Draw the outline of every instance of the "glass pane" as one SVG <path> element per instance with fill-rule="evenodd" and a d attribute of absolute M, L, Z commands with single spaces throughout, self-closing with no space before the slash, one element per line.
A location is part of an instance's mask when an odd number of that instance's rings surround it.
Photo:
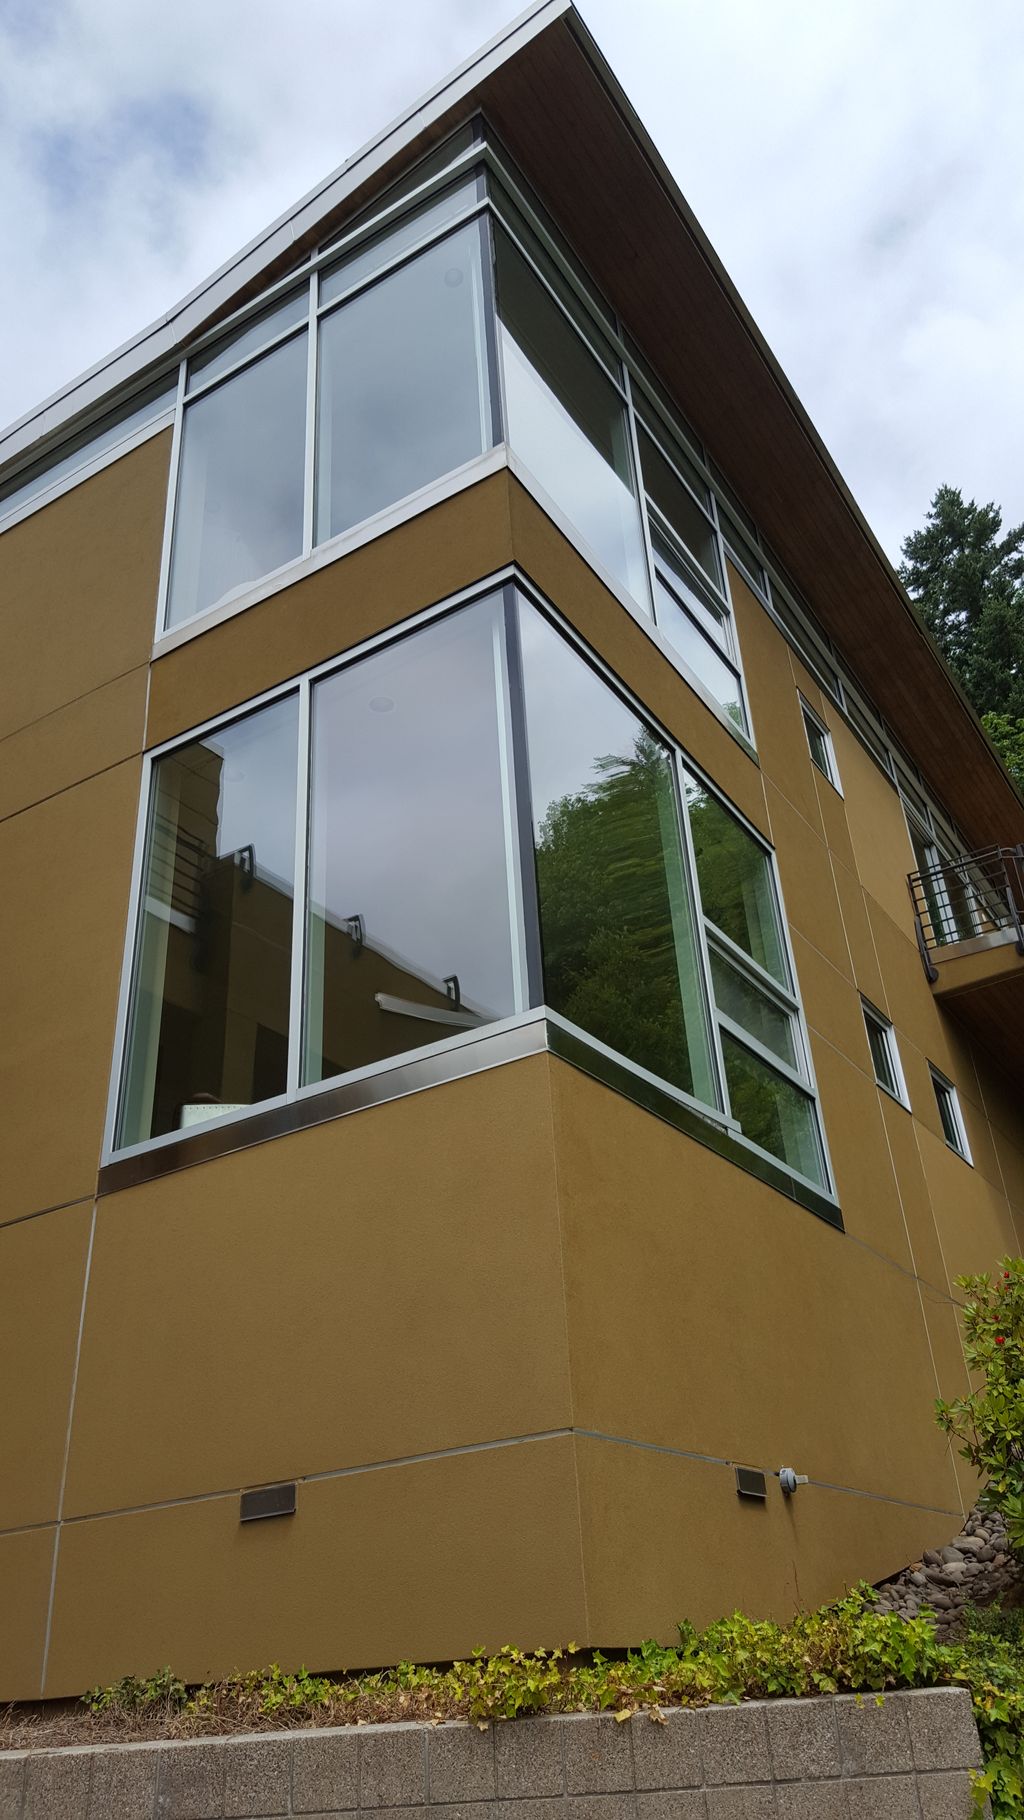
<path fill-rule="evenodd" d="M 831 781 L 832 775 L 831 762 L 827 738 L 814 717 L 805 710 L 803 716 L 812 760 L 819 770 Z"/>
<path fill-rule="evenodd" d="M 698 588 L 688 565 L 672 542 L 656 530 L 652 536 L 652 548 L 660 578 L 712 640 L 725 651 L 730 650 L 725 609 L 715 609 Z"/>
<path fill-rule="evenodd" d="M 309 309 L 308 284 L 195 357 L 189 363 L 188 391 L 192 391 L 197 383 L 209 381 L 248 356 L 255 353 L 268 342 L 291 327 L 297 326 L 307 318 Z"/>
<path fill-rule="evenodd" d="M 173 626 L 210 607 L 230 593 L 301 554 L 303 537 L 307 337 L 302 333 L 188 406 L 185 417 L 182 455 L 176 501 L 168 624 Z"/>
<path fill-rule="evenodd" d="M 486 360 L 483 346 L 479 227 L 475 222 L 437 244 L 321 321 L 317 488 L 317 541 L 337 535 L 480 454 L 491 442 Z"/>
<path fill-rule="evenodd" d="M 768 856 L 759 844 L 722 805 L 691 779 L 686 786 L 700 892 L 705 915 L 781 984 L 789 986 L 789 978 Z"/>
<path fill-rule="evenodd" d="M 521 615 L 533 816 L 546 1003 L 574 1024 L 647 1069 L 710 1104 L 718 1103 L 711 1062 L 690 891 L 682 849 L 671 761 L 664 747 L 539 614 L 524 607 Z"/>
<path fill-rule="evenodd" d="M 723 1031 L 722 1044 L 732 1113 L 747 1138 L 813 1182 L 825 1186 L 815 1107 L 811 1098 Z"/>
<path fill-rule="evenodd" d="M 328 1078 L 505 1016 L 516 1011 L 507 854 L 504 706 L 499 686 L 502 628 L 500 606 L 489 603 L 455 615 L 314 685 L 313 726 L 306 1080 Z"/>
<path fill-rule="evenodd" d="M 495 228 L 495 239 L 508 443 L 614 577 L 641 603 L 650 599 L 638 506 L 633 490 L 625 401 L 501 229 Z"/>
<path fill-rule="evenodd" d="M 582 330 L 597 356 L 617 381 L 621 376 L 621 362 L 613 346 L 583 306 L 574 289 L 551 258 L 504 186 L 488 174 L 488 191 L 502 219 L 539 269 L 569 314 Z M 559 236 L 559 247 L 563 258 L 572 268 L 593 306 L 609 323 L 612 319 L 607 307 L 593 291 L 592 283 Z"/>
<path fill-rule="evenodd" d="M 959 1153 L 963 1155 L 963 1145 L 951 1089 L 944 1083 L 932 1077 L 942 1127 L 947 1143 Z"/>
<path fill-rule="evenodd" d="M 30 469 L 27 476 L 24 470 L 0 487 L 0 516 L 10 512 L 113 448 L 160 415 L 174 407 L 177 388 L 177 377 L 170 382 L 162 382 L 160 386 L 72 439 Z"/>
<path fill-rule="evenodd" d="M 718 514 L 723 536 L 730 553 L 750 584 L 758 589 L 763 595 L 765 591 L 765 572 L 750 543 L 743 537 L 735 523 L 719 503 Z"/>
<path fill-rule="evenodd" d="M 193 1125 L 223 1110 L 260 1101 L 286 1091 L 291 960 L 297 757 L 297 701 L 293 695 L 160 759 L 155 766 L 139 951 L 119 1143 L 130 1144 Z"/>
<path fill-rule="evenodd" d="M 876 1081 L 895 1097 L 899 1097 L 896 1080 L 889 1050 L 890 1039 L 887 1031 L 869 1015 L 865 1013 L 865 1023 Z"/>
<path fill-rule="evenodd" d="M 656 622 L 669 641 L 712 696 L 739 727 L 744 730 L 746 725 L 738 679 L 733 671 L 704 636 L 658 574 L 656 580 Z"/>
<path fill-rule="evenodd" d="M 795 1069 L 799 1066 L 792 1015 L 777 1005 L 751 981 L 747 979 L 720 954 L 711 948 L 710 955 L 715 1000 L 719 1011 L 739 1025 L 758 1041 Z"/>
<path fill-rule="evenodd" d="M 476 200 L 476 178 L 471 176 L 427 203 L 417 212 L 382 231 L 381 235 L 348 255 L 322 275 L 320 286 L 320 305 L 329 304 L 406 250 L 442 227 Z M 408 334 L 416 333 L 411 319 L 405 327 Z"/>
<path fill-rule="evenodd" d="M 722 580 L 716 535 L 713 525 L 670 466 L 642 425 L 638 425 L 638 440 L 645 488 L 649 497 L 682 542 L 721 592 Z"/>

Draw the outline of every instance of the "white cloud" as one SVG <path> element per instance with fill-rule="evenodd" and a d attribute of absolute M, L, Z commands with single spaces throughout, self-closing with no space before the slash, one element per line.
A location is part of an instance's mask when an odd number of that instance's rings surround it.
<path fill-rule="evenodd" d="M 966 10 L 951 0 L 860 0 L 858 6 L 827 10 L 809 0 L 632 0 L 589 0 L 584 15 L 891 555 L 943 479 L 1024 518 L 1019 424 L 1024 416 L 1024 361 L 1018 316 L 1024 285 L 1024 138 L 1017 123 L 1024 84 L 1024 20 L 1016 0 Z M 0 422 L 12 420 L 163 311 L 504 23 L 514 3 L 503 0 L 297 0 L 287 9 L 258 0 L 193 0 L 0 0 L 0 230 L 8 256 L 0 270 L 0 311 L 6 357 L 0 369 Z"/>

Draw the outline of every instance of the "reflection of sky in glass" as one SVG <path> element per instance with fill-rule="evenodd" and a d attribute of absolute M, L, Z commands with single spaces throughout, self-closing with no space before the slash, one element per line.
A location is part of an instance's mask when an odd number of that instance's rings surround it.
<path fill-rule="evenodd" d="M 717 654 L 659 578 L 656 589 L 656 617 L 658 626 L 689 667 L 735 722 L 742 727 L 744 722 L 737 679 L 729 667 Z"/>
<path fill-rule="evenodd" d="M 307 335 L 301 334 L 188 406 L 185 419 L 183 454 L 175 513 L 175 535 L 168 620 L 173 625 L 220 600 L 224 595 L 302 553 Z"/>
<path fill-rule="evenodd" d="M 499 1017 L 514 1011 L 509 914 L 495 682 L 495 609 L 483 604 L 426 629 L 316 685 L 313 697 L 313 765 L 310 890 L 312 908 L 339 924 L 360 915 L 368 947 L 386 950 L 415 973 L 438 982 L 457 973 L 463 998 Z"/>
<path fill-rule="evenodd" d="M 627 762 L 632 759 L 640 723 L 615 693 L 600 684 L 588 665 L 572 653 L 565 641 L 538 612 L 525 606 L 520 615 L 523 666 L 528 679 L 530 763 L 533 821 L 538 831 L 550 806 L 564 796 L 585 793 L 599 778 L 594 760 L 611 754 Z"/>
<path fill-rule="evenodd" d="M 294 867 L 297 740 L 297 698 L 292 695 L 231 726 L 207 736 L 202 743 L 207 749 L 221 755 L 216 856 L 221 857 L 252 844 L 257 870 L 291 886 Z"/>
<path fill-rule="evenodd" d="M 451 235 L 327 317 L 321 325 L 318 469 L 318 539 L 336 535 L 481 453 L 491 440 L 481 335 L 482 313 L 479 230 L 475 222 Z"/>

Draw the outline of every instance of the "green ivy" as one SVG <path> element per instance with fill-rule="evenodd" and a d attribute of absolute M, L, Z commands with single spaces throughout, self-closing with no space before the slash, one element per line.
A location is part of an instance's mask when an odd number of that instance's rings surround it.
<path fill-rule="evenodd" d="M 684 1622 L 677 1647 L 647 1642 L 619 1657 L 575 1648 L 527 1651 L 507 1646 L 489 1657 L 482 1650 L 445 1668 L 405 1663 L 368 1675 L 326 1676 L 286 1672 L 276 1665 L 187 1691 L 168 1669 L 146 1682 L 132 1677 L 84 1696 L 92 1714 L 137 1723 L 141 1715 L 161 1716 L 172 1735 L 290 1725 L 465 1717 L 481 1725 L 538 1713 L 605 1711 L 623 1720 L 645 1709 L 656 1719 L 663 1708 L 849 1692 L 883 1696 L 894 1689 L 961 1684 L 970 1690 L 983 1747 L 984 1769 L 975 1780 L 978 1809 L 990 1798 L 994 1820 L 1024 1820 L 1024 1617 L 1018 1613 L 973 1615 L 962 1641 L 941 1644 L 927 1617 L 909 1620 L 875 1610 L 872 1589 L 863 1585 L 835 1603 L 782 1625 L 737 1613 L 700 1631 Z"/>

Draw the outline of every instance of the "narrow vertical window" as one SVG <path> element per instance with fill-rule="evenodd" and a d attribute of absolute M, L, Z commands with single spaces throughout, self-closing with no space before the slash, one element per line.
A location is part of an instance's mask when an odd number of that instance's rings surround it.
<path fill-rule="evenodd" d="M 893 1026 L 886 1017 L 865 1001 L 861 1001 L 874 1074 L 877 1085 L 904 1106 L 910 1107 Z"/>
<path fill-rule="evenodd" d="M 968 1163 L 972 1162 L 971 1154 L 956 1087 L 931 1064 L 930 1069 L 943 1134 L 948 1147 Z"/>
<path fill-rule="evenodd" d="M 673 767 L 668 750 L 537 611 L 524 606 L 521 623 L 533 821 L 546 1003 L 569 1021 L 634 1062 L 708 1104 L 720 1104 L 713 1066 L 692 896 L 684 852 Z"/>
<path fill-rule="evenodd" d="M 320 322 L 316 540 L 334 537 L 481 454 L 493 442 L 485 345 L 479 223 L 474 220 L 334 309 Z M 349 273 L 345 268 L 330 281 L 334 286 Z"/>
<path fill-rule="evenodd" d="M 215 1115 L 286 1091 L 293 916 L 298 703 L 292 695 L 160 758 L 154 764 L 133 1008 L 118 1143 L 125 1146 L 196 1124 Z"/>
<path fill-rule="evenodd" d="M 758 840 L 714 797 L 691 778 L 687 784 L 689 816 L 710 959 L 713 993 L 731 1114 L 738 1121 L 745 1137 L 819 1187 L 826 1186 L 824 1151 L 796 993 L 783 938 L 781 914 L 768 854 Z"/>
<path fill-rule="evenodd" d="M 500 603 L 485 602 L 449 617 L 318 682 L 313 687 L 305 1081 L 317 1082 L 504 1017 L 518 1010 L 513 947 L 516 917 L 506 835 L 510 791 Z"/>
<path fill-rule="evenodd" d="M 810 756 L 814 765 L 834 788 L 841 793 L 835 756 L 830 731 L 801 695 L 799 700 Z"/>
<path fill-rule="evenodd" d="M 646 604 L 649 593 L 638 503 L 633 480 L 625 399 L 505 233 L 497 226 L 494 235 L 508 443 L 559 509 L 579 531 L 597 558 L 635 599 Z"/>

